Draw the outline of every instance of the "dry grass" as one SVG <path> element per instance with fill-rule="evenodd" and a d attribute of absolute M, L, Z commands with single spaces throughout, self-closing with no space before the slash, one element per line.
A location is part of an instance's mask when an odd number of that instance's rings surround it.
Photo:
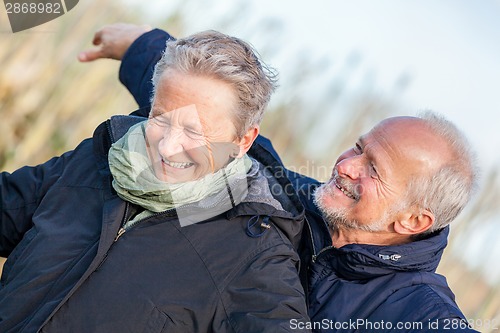
<path fill-rule="evenodd" d="M 105 21 L 126 20 L 129 15 L 110 4 L 107 8 L 82 3 L 78 6 L 86 6 L 85 11 L 79 11 L 96 19 L 90 22 L 74 15 L 70 18 L 63 17 L 48 24 L 31 31 L 16 34 L 4 33 L 0 42 L 0 61 L 2 68 L 0 75 L 0 132 L 2 136 L 0 143 L 0 165 L 3 170 L 13 170 L 20 165 L 40 163 L 52 156 L 72 148 L 82 139 L 91 135 L 94 128 L 103 120 L 113 113 L 129 113 L 135 106 L 129 94 L 116 84 L 118 63 L 110 60 L 104 60 L 91 65 L 81 64 L 76 60 L 77 53 L 90 46 L 91 36 Z M 9 30 L 4 21 L 1 30 L 5 31 Z"/>

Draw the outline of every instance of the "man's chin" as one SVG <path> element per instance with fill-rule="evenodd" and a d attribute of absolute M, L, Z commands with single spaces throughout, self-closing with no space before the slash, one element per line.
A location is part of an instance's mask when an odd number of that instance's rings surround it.
<path fill-rule="evenodd" d="M 182 177 L 178 175 L 174 175 L 162 172 L 155 172 L 155 175 L 158 180 L 164 183 L 173 184 L 174 184 L 186 182 L 189 181 L 184 179 L 188 177 Z"/>
<path fill-rule="evenodd" d="M 330 187 L 325 184 L 318 188 L 314 195 L 314 202 L 321 212 L 324 219 L 331 230 L 341 228 L 341 229 L 360 230 L 375 232 L 381 231 L 385 229 L 385 223 L 383 223 L 384 219 L 367 224 L 360 223 L 359 221 L 349 216 L 347 208 L 343 207 L 338 207 L 339 201 L 336 197 L 334 192 Z"/>
<path fill-rule="evenodd" d="M 314 196 L 314 202 L 316 205 L 322 212 L 325 215 L 338 214 L 336 213 L 342 211 L 345 209 L 335 206 L 339 204 L 335 194 L 330 187 L 324 184 L 315 191 Z"/>

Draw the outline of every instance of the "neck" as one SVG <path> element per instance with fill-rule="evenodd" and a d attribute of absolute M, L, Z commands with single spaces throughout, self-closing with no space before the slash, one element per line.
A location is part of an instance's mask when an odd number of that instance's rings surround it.
<path fill-rule="evenodd" d="M 341 228 L 337 228 L 331 231 L 332 245 L 338 248 L 348 244 L 363 244 L 384 246 L 399 245 L 411 242 L 410 238 L 406 235 L 402 235 L 388 230 L 373 232 L 356 229 Z"/>

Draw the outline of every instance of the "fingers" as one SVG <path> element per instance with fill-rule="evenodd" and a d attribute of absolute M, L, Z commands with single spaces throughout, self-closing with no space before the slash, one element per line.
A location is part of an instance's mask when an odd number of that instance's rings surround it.
<path fill-rule="evenodd" d="M 114 23 L 116 24 L 107 25 L 98 30 L 94 35 L 92 42 L 97 48 L 81 52 L 78 56 L 78 61 L 85 62 L 93 61 L 100 58 L 108 58 L 117 60 L 121 60 L 126 51 L 130 46 L 138 37 L 153 29 L 147 25 L 137 25 L 122 23 Z"/>
<path fill-rule="evenodd" d="M 102 40 L 103 29 L 101 29 L 97 31 L 94 36 L 93 41 L 92 40 L 93 45 L 97 45 L 101 44 Z"/>
<path fill-rule="evenodd" d="M 77 57 L 80 62 L 90 62 L 101 58 L 105 58 L 104 54 L 103 54 L 101 49 L 91 49 L 93 50 L 88 50 L 80 52 Z"/>
<path fill-rule="evenodd" d="M 97 31 L 94 35 L 92 42 L 93 45 L 99 46 L 99 48 L 91 49 L 80 52 L 77 57 L 80 62 L 88 62 L 96 60 L 105 57 L 103 53 L 102 42 L 102 38 L 103 30 L 101 27 L 101 29 Z"/>

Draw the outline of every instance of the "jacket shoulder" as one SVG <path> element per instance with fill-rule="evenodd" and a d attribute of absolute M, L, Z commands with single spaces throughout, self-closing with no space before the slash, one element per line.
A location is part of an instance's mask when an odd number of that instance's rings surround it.
<path fill-rule="evenodd" d="M 454 295 L 447 285 L 439 284 L 422 283 L 413 285 L 399 289 L 392 294 L 387 299 L 376 311 L 371 317 L 375 317 L 378 319 L 384 319 L 396 322 L 421 322 L 425 324 L 433 321 L 451 318 L 458 318 L 465 319 L 454 299 Z"/>

